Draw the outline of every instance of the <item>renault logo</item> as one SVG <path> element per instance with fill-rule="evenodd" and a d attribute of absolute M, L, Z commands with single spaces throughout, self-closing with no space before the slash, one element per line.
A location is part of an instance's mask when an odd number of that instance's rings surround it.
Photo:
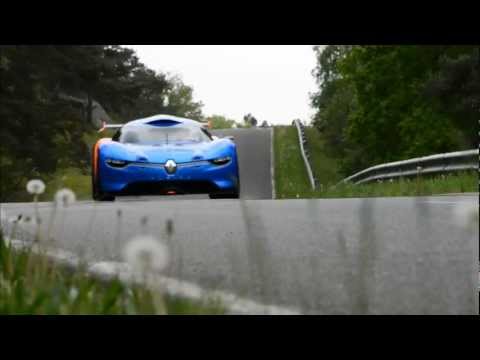
<path fill-rule="evenodd" d="M 177 169 L 177 165 L 174 160 L 168 160 L 165 164 L 164 166 L 168 174 L 172 174 L 175 173 L 176 169 Z"/>

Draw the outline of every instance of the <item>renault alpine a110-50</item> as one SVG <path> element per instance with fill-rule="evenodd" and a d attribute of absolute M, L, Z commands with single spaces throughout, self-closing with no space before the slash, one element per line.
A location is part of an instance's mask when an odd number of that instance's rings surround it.
<path fill-rule="evenodd" d="M 100 131 L 110 128 L 117 129 L 113 137 L 100 139 L 94 146 L 92 160 L 92 191 L 94 200 L 111 201 L 121 195 L 165 195 L 206 193 L 212 198 L 239 198 L 240 184 L 236 146 L 232 137 L 218 138 L 212 135 L 204 124 L 193 120 L 167 115 L 157 115 L 150 117 L 136 120 L 120 125 L 105 125 Z"/>

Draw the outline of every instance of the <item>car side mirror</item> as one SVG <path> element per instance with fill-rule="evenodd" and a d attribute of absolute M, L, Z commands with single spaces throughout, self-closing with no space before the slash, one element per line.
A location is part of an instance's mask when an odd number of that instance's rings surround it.
<path fill-rule="evenodd" d="M 231 139 L 229 140 L 234 141 L 234 136 L 227 136 L 224 138 Z"/>

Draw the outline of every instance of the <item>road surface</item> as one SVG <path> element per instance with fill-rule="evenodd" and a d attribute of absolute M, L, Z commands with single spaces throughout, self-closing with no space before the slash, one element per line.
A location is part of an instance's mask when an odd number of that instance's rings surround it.
<path fill-rule="evenodd" d="M 121 260 L 123 247 L 128 240 L 139 233 L 152 233 L 169 245 L 172 259 L 167 275 L 197 283 L 207 288 L 226 290 L 267 304 L 293 306 L 308 314 L 478 314 L 478 227 L 467 230 L 455 216 L 458 205 L 478 206 L 478 195 L 407 198 L 287 200 L 223 200 L 195 199 L 157 201 L 156 197 L 120 201 L 109 203 L 80 202 L 58 214 L 54 234 L 59 248 L 84 254 L 89 261 Z M 33 204 L 1 204 L 10 217 L 18 214 L 33 215 Z M 45 225 L 51 213 L 51 204 L 42 203 L 39 211 Z M 173 222 L 173 234 L 169 239 L 165 230 L 168 219 Z M 141 226 L 143 217 L 147 224 Z"/>

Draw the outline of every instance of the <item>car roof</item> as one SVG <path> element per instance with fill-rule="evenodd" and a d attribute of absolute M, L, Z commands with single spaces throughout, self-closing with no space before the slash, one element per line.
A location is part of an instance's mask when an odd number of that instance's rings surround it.
<path fill-rule="evenodd" d="M 199 127 L 205 125 L 200 122 L 190 119 L 175 116 L 166 114 L 158 114 L 149 117 L 133 120 L 125 124 L 124 126 L 139 126 L 151 124 L 155 122 L 160 122 L 163 120 L 177 122 L 184 125 L 191 126 L 195 126 Z"/>

